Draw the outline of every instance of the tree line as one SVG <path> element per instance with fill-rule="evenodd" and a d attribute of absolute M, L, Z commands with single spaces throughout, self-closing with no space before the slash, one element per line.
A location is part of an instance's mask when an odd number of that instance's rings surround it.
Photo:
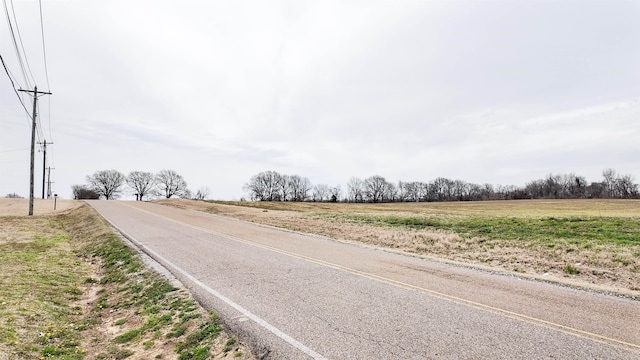
<path fill-rule="evenodd" d="M 187 183 L 182 176 L 175 171 L 165 169 L 155 174 L 150 172 L 138 171 L 133 171 L 126 175 L 116 170 L 103 170 L 97 171 L 92 175 L 86 177 L 87 184 L 81 185 L 73 185 L 72 188 L 74 199 L 97 199 L 102 198 L 107 200 L 116 199 L 124 192 L 134 195 L 138 201 L 150 198 L 161 197 L 170 198 L 175 196 L 182 198 L 191 198 L 203 200 L 208 196 L 208 188 L 201 188 L 194 194 L 187 188 Z"/>
<path fill-rule="evenodd" d="M 323 184 L 313 185 L 308 178 L 297 175 L 287 175 L 272 171 L 264 171 L 252 176 L 253 177 L 242 187 L 252 201 L 270 201 L 369 202 L 375 203 L 386 202 L 433 202 L 531 199 L 562 199 L 607 198 L 630 199 L 640 198 L 638 187 L 632 175 L 622 175 L 611 169 L 605 169 L 603 173 L 603 181 L 588 183 L 585 177 L 573 173 L 563 174 L 550 174 L 544 178 L 528 182 L 523 187 L 508 185 L 477 184 L 440 177 L 428 182 L 417 181 L 392 183 L 379 175 L 374 175 L 364 179 L 354 177 L 349 180 L 346 191 L 342 191 L 340 185 L 334 186 Z"/>

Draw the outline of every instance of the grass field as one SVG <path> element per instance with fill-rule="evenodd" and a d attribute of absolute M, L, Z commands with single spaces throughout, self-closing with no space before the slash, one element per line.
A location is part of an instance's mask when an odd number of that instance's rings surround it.
<path fill-rule="evenodd" d="M 181 207 L 190 208 L 268 225 L 391 249 L 420 256 L 448 261 L 540 279 L 621 294 L 640 299 L 640 200 L 551 200 L 427 203 L 360 204 L 330 203 L 252 202 L 204 202 L 177 200 L 161 200 L 157 202 Z"/>
<path fill-rule="evenodd" d="M 533 217 L 574 217 L 578 216 L 632 218 L 640 219 L 640 200 L 618 200 L 581 199 L 577 200 L 529 200 L 507 201 L 455 202 L 425 203 L 384 203 L 380 204 L 362 203 L 268 202 L 250 202 L 210 201 L 215 203 L 271 210 L 278 210 L 308 212 L 350 213 L 364 213 L 368 214 L 383 213 L 399 213 L 428 215 L 491 216 L 504 216 L 528 218 Z"/>
<path fill-rule="evenodd" d="M 180 290 L 154 271 L 147 269 L 141 258 L 120 239 L 92 209 L 85 205 L 62 213 L 30 217 L 22 216 L 0 216 L 0 336 L 0 359 L 122 359 L 130 357 L 138 359 L 162 358 L 193 359 L 223 358 L 230 359 L 252 359 L 251 352 L 235 338 L 224 333 L 218 319 L 200 308 L 185 290 Z"/>

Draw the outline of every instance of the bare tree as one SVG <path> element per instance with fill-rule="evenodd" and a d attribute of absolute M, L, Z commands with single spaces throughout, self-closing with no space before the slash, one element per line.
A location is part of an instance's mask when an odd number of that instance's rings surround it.
<path fill-rule="evenodd" d="M 486 183 L 481 186 L 481 191 L 480 196 L 482 200 L 490 200 L 494 199 L 495 193 L 494 187 L 492 184 Z"/>
<path fill-rule="evenodd" d="M 429 196 L 431 201 L 450 201 L 451 193 L 450 186 L 454 183 L 450 180 L 442 177 L 438 177 L 429 184 L 429 188 L 430 194 Z"/>
<path fill-rule="evenodd" d="M 136 196 L 136 200 L 142 201 L 144 196 L 149 194 L 155 186 L 155 177 L 153 173 L 149 172 L 133 171 L 128 174 L 126 181 L 127 184 L 134 192 Z"/>
<path fill-rule="evenodd" d="M 97 192 L 85 185 L 73 185 L 72 187 L 72 191 L 74 200 L 89 199 L 99 199 L 100 195 Z"/>
<path fill-rule="evenodd" d="M 340 201 L 341 193 L 342 193 L 340 184 L 336 186 L 332 187 L 329 188 L 329 201 L 331 202 L 335 202 Z"/>
<path fill-rule="evenodd" d="M 454 200 L 462 201 L 468 199 L 468 194 L 469 184 L 461 180 L 454 180 L 452 185 L 453 189 Z"/>
<path fill-rule="evenodd" d="M 281 201 L 287 201 L 290 194 L 290 176 L 288 175 L 284 175 L 278 174 L 278 177 L 276 178 L 276 182 L 278 186 L 279 192 L 279 197 Z"/>
<path fill-rule="evenodd" d="M 95 172 L 92 176 L 87 176 L 87 181 L 90 185 L 92 189 L 102 197 L 103 197 L 107 200 L 117 198 L 125 181 L 125 176 L 117 170 L 103 170 Z"/>
<path fill-rule="evenodd" d="M 543 180 L 535 180 L 530 182 L 525 185 L 525 191 L 527 192 L 527 196 L 532 199 L 540 199 L 545 197 L 545 181 Z"/>
<path fill-rule="evenodd" d="M 390 201 L 392 202 L 397 200 L 398 194 L 398 190 L 395 185 L 395 184 L 388 182 L 386 182 L 386 183 L 381 201 Z"/>
<path fill-rule="evenodd" d="M 384 200 L 385 193 L 387 190 L 388 184 L 384 177 L 378 175 L 374 175 L 364 180 L 364 190 L 365 196 L 368 201 L 376 203 Z"/>
<path fill-rule="evenodd" d="M 200 187 L 197 191 L 194 197 L 195 200 L 204 200 L 209 196 L 210 192 L 209 188 L 207 187 Z"/>
<path fill-rule="evenodd" d="M 482 200 L 481 199 L 482 185 L 476 184 L 470 183 L 472 184 L 468 184 L 468 192 L 469 200 L 474 201 Z"/>
<path fill-rule="evenodd" d="M 292 201 L 306 201 L 313 186 L 312 185 L 308 178 L 297 175 L 292 175 L 288 177 L 289 189 Z"/>
<path fill-rule="evenodd" d="M 619 176 L 616 180 L 615 186 L 618 197 L 626 199 L 634 198 L 638 198 L 638 185 L 634 183 L 634 179 L 632 175 L 622 175 L 624 176 Z"/>
<path fill-rule="evenodd" d="M 22 199 L 23 197 L 14 192 L 15 193 L 10 193 L 5 196 L 5 198 L 10 199 Z"/>
<path fill-rule="evenodd" d="M 173 197 L 171 196 L 187 197 L 188 187 L 187 189 L 187 184 L 183 177 L 173 170 L 161 170 L 156 176 L 155 181 L 158 189 L 167 199 Z"/>
<path fill-rule="evenodd" d="M 313 201 L 323 202 L 329 199 L 329 195 L 330 191 L 329 186 L 325 184 L 317 184 L 313 189 L 312 197 Z"/>
<path fill-rule="evenodd" d="M 348 199 L 353 202 L 360 202 L 364 201 L 364 182 L 360 178 L 352 177 L 349 181 L 347 185 Z"/>
<path fill-rule="evenodd" d="M 604 179 L 605 189 L 607 193 L 606 197 L 610 197 L 614 198 L 617 197 L 616 190 L 616 184 L 617 174 L 615 170 L 610 168 L 605 170 L 604 170 L 602 176 L 603 174 Z"/>
<path fill-rule="evenodd" d="M 274 171 L 265 171 L 251 177 L 250 181 L 243 186 L 244 190 L 248 192 L 252 200 L 267 201 L 276 201 L 280 199 L 280 181 L 282 180 L 282 176 L 278 173 Z"/>

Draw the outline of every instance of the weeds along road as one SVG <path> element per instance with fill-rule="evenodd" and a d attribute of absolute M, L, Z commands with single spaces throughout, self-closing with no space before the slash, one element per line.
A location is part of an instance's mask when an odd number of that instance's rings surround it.
<path fill-rule="evenodd" d="M 366 247 L 283 231 L 208 214 L 141 202 L 91 201 L 90 205 L 118 229 L 180 279 L 204 306 L 219 313 L 231 330 L 254 342 L 258 353 L 269 359 L 513 359 L 517 358 L 608 359 L 640 359 L 640 302 L 473 270 L 391 253 Z"/>

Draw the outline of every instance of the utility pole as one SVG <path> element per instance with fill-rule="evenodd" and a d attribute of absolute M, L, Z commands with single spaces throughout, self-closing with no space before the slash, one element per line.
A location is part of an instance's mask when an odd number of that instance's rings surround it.
<path fill-rule="evenodd" d="M 51 187 L 52 181 L 51 183 L 50 176 L 51 170 L 55 170 L 55 168 L 48 167 L 48 180 L 47 195 L 47 199 L 50 199 L 51 197 Z"/>
<path fill-rule="evenodd" d="M 43 169 L 42 188 L 42 199 L 45 199 L 45 184 L 46 166 L 46 158 L 47 144 L 52 145 L 50 144 L 54 144 L 53 142 L 49 142 L 48 144 L 46 140 L 45 139 L 43 143 L 37 143 L 43 145 Z"/>
<path fill-rule="evenodd" d="M 32 120 L 31 149 L 30 166 L 30 187 L 29 210 L 29 216 L 33 215 L 34 189 L 34 171 L 35 149 L 36 118 L 37 100 L 39 94 L 52 94 L 49 92 L 37 92 L 37 86 L 35 86 L 33 90 L 27 90 L 19 89 L 19 91 L 33 93 L 33 97 L 34 99 L 33 103 Z"/>

